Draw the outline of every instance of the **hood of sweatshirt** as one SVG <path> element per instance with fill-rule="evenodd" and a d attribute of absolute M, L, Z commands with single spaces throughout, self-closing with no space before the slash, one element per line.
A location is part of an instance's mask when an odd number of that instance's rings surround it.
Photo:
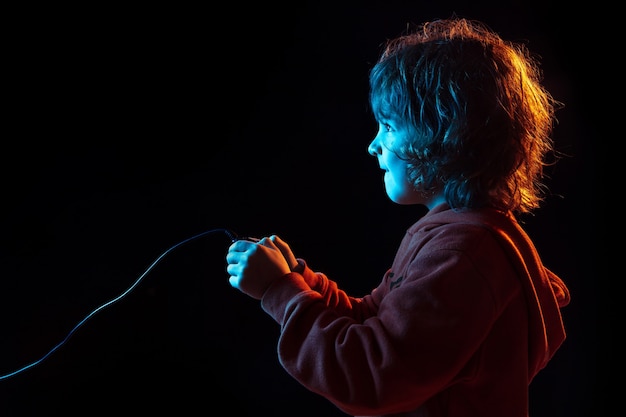
<path fill-rule="evenodd" d="M 564 282 L 544 265 L 532 241 L 516 220 L 513 214 L 492 209 L 468 210 L 452 210 L 445 203 L 434 208 L 421 219 L 421 224 L 430 223 L 436 225 L 452 223 L 467 223 L 488 228 L 496 236 L 508 255 L 517 272 L 525 294 L 528 306 L 529 322 L 529 376 L 530 380 L 546 365 L 564 341 L 566 336 L 560 309 L 570 302 L 570 293 Z"/>

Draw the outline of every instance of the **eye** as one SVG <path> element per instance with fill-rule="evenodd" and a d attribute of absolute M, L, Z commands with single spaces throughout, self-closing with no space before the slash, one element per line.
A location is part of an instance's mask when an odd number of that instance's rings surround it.
<path fill-rule="evenodd" d="M 384 122 L 380 122 L 379 125 L 380 130 L 387 133 L 392 132 L 393 130 L 392 126 L 388 123 Z"/>

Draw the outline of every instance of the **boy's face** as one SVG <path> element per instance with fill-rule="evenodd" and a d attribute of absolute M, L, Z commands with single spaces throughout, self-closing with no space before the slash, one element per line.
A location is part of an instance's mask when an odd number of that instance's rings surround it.
<path fill-rule="evenodd" d="M 368 147 L 368 152 L 377 158 L 379 166 L 384 172 L 384 183 L 386 192 L 389 198 L 395 203 L 404 205 L 423 204 L 431 208 L 438 203 L 443 202 L 443 198 L 438 194 L 425 196 L 422 192 L 417 191 L 410 180 L 408 174 L 408 164 L 389 148 L 397 147 L 400 144 L 408 141 L 411 134 L 406 126 L 391 120 L 378 120 L 378 132 Z"/>

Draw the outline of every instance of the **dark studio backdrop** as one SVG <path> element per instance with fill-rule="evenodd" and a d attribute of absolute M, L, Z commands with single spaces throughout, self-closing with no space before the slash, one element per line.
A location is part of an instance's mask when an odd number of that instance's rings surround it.
<path fill-rule="evenodd" d="M 564 20 L 562 7 L 545 2 L 508 1 L 487 3 L 370 1 L 347 5 L 327 1 L 215 8 L 177 6 L 45 8 L 22 9 L 7 14 L 12 22 L 5 59 L 2 170 L 2 215 L 0 219 L 0 330 L 0 375 L 8 374 L 45 356 L 89 313 L 128 289 L 162 253 L 183 240 L 215 228 L 228 228 L 244 236 L 280 235 L 315 269 L 323 271 L 357 296 L 373 288 L 389 265 L 405 229 L 423 213 L 418 208 L 397 206 L 387 200 L 376 161 L 365 150 L 376 129 L 367 107 L 367 73 L 386 39 L 401 34 L 408 24 L 453 14 L 483 20 L 507 39 L 523 41 L 542 58 L 546 84 L 555 97 L 565 103 L 554 135 L 560 150 L 570 156 L 548 171 L 554 196 L 525 225 L 549 267 L 562 276 L 571 288 L 573 301 L 563 312 L 569 339 L 532 385 L 531 417 L 590 416 L 603 407 L 596 352 L 606 341 L 595 327 L 600 303 L 594 279 L 591 240 L 593 211 L 585 190 L 593 184 L 594 128 L 587 105 L 589 68 L 578 59 L 574 33 L 591 17 L 589 9 Z M 344 416 L 334 406 L 295 383 L 279 365 L 276 354 L 277 327 L 254 301 L 228 285 L 224 257 L 230 240 L 218 231 L 181 245 L 164 256 L 125 297 L 94 314 L 59 348 L 39 364 L 0 382 L 0 415 L 10 417 L 107 415 L 121 411 L 143 415 L 168 408 L 182 415 Z"/>

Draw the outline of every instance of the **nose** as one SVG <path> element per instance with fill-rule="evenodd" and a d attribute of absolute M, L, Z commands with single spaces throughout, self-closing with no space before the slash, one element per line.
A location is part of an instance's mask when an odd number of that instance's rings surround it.
<path fill-rule="evenodd" d="M 377 140 L 377 135 L 370 143 L 368 146 L 367 151 L 370 155 L 375 156 L 376 156 L 380 154 L 380 146 Z"/>

